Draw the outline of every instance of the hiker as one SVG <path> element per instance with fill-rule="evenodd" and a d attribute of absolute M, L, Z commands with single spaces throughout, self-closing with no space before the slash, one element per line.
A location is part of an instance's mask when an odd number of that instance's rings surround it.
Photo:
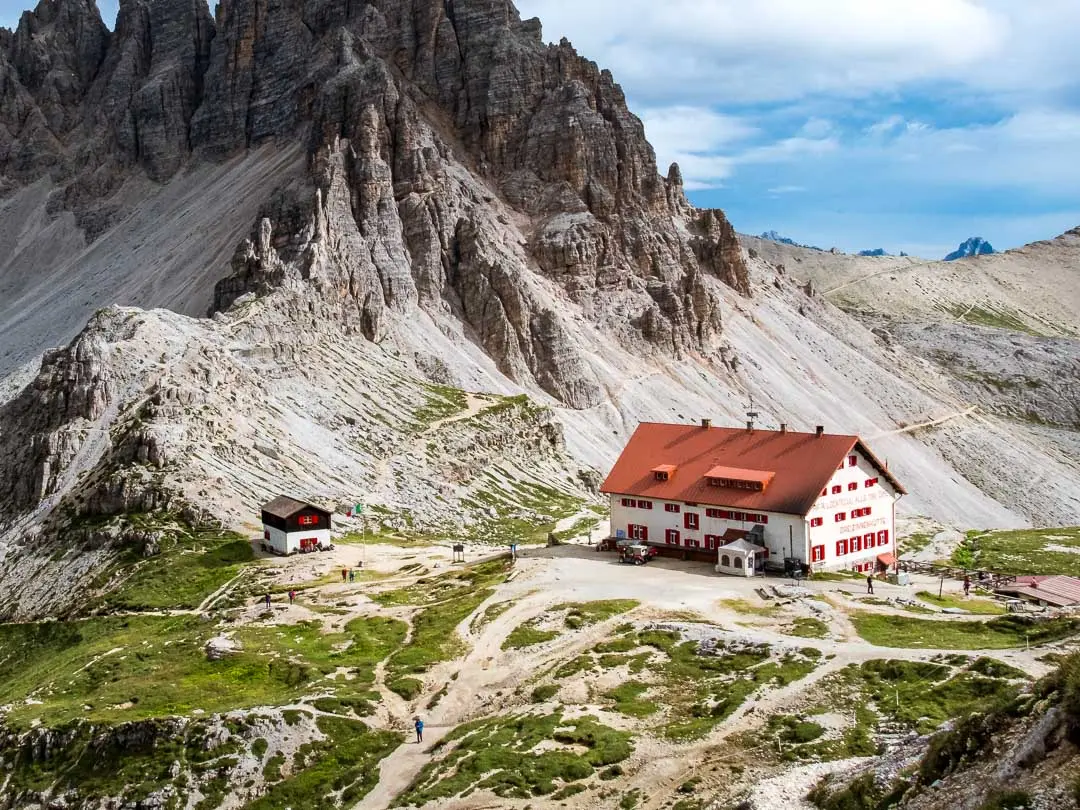
<path fill-rule="evenodd" d="M 348 575 L 348 569 L 344 567 L 342 569 L 342 580 L 343 584 L 347 579 Z"/>
<path fill-rule="evenodd" d="M 349 569 L 348 581 L 351 583 L 355 581 L 355 573 L 354 569 Z"/>
<path fill-rule="evenodd" d="M 969 595 L 971 583 L 969 575 L 965 575 L 963 583 L 964 595 L 966 599 Z"/>
<path fill-rule="evenodd" d="M 265 604 L 267 610 L 271 610 L 272 600 L 271 594 L 268 591 L 265 596 Z"/>
<path fill-rule="evenodd" d="M 295 590 L 289 590 L 288 595 L 290 605 L 294 605 L 293 604 L 295 600 L 296 594 Z"/>
<path fill-rule="evenodd" d="M 423 731 L 424 725 L 423 720 L 416 716 L 414 725 L 418 744 L 423 743 Z"/>
<path fill-rule="evenodd" d="M 868 573 L 867 578 L 867 590 L 868 594 L 874 594 L 873 583 L 873 576 Z"/>

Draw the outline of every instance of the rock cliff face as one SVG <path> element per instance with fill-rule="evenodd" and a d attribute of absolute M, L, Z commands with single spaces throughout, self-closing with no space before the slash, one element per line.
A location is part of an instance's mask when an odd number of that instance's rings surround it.
<path fill-rule="evenodd" d="M 720 211 L 695 212 L 685 200 L 677 167 L 661 178 L 653 152 L 611 74 L 577 55 L 569 43 L 545 45 L 538 20 L 523 21 L 507 0 L 323 2 L 275 4 L 260 0 L 221 2 L 213 22 L 201 0 L 122 0 L 115 33 L 108 32 L 90 0 L 45 0 L 22 21 L 1 54 L 0 173 L 8 186 L 32 182 L 46 172 L 60 185 L 52 209 L 72 209 L 91 240 L 123 212 L 108 198 L 134 169 L 162 183 L 189 163 L 220 160 L 276 139 L 306 142 L 310 169 L 305 182 L 289 184 L 266 209 L 215 294 L 218 308 L 291 282 L 320 298 L 314 306 L 375 342 L 386 337 L 388 319 L 419 306 L 446 319 L 459 319 L 507 377 L 538 386 L 574 408 L 599 404 L 602 392 L 578 354 L 554 299 L 565 293 L 596 321 L 647 354 L 712 353 L 721 330 L 717 283 L 749 294 L 748 273 L 733 230 Z"/>

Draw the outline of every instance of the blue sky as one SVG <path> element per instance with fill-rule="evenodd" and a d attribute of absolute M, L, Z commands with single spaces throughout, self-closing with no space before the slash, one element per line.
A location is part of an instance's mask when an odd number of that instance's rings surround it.
<path fill-rule="evenodd" d="M 752 234 L 772 228 L 803 242 L 851 251 L 878 247 L 932 257 L 942 256 L 970 235 L 984 236 L 1000 249 L 1051 237 L 1080 224 L 1080 50 L 1074 43 L 1080 27 L 1080 1 L 1067 0 L 668 0 L 517 0 L 523 16 L 540 16 L 547 40 L 568 37 L 583 54 L 612 70 L 655 146 L 662 171 L 677 159 L 695 204 L 724 208 L 738 229 Z M 23 2 L 0 0 L 0 24 L 14 25 Z M 115 3 L 101 3 L 108 24 L 115 19 Z"/>

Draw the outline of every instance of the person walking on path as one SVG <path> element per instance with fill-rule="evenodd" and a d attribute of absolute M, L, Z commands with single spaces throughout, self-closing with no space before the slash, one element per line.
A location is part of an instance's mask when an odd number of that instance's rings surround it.
<path fill-rule="evenodd" d="M 265 596 L 265 604 L 267 610 L 271 610 L 272 603 L 272 599 L 271 595 L 268 591 Z"/>
<path fill-rule="evenodd" d="M 423 731 L 424 725 L 423 720 L 416 716 L 414 724 L 417 740 L 417 744 L 423 743 Z"/>
<path fill-rule="evenodd" d="M 874 594 L 873 583 L 873 575 L 867 575 L 867 594 Z"/>
<path fill-rule="evenodd" d="M 348 581 L 352 584 L 355 580 L 355 572 L 352 568 L 349 571 Z"/>
<path fill-rule="evenodd" d="M 342 582 L 344 583 L 347 579 L 348 573 L 348 569 L 345 567 L 343 567 L 341 572 L 342 576 Z"/>
<path fill-rule="evenodd" d="M 289 590 L 288 595 L 290 605 L 293 605 L 295 600 L 296 594 L 296 590 Z"/>
<path fill-rule="evenodd" d="M 965 575 L 963 583 L 964 595 L 966 599 L 969 595 L 971 583 L 970 577 L 969 575 Z"/>

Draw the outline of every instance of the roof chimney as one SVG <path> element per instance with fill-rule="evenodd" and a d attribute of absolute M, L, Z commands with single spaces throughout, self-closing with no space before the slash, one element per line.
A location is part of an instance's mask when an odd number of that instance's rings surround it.
<path fill-rule="evenodd" d="M 712 419 L 701 419 L 701 428 L 708 429 L 712 427 Z"/>
<path fill-rule="evenodd" d="M 816 436 L 819 438 L 823 436 L 824 434 L 824 426 L 818 425 L 816 428 Z"/>
<path fill-rule="evenodd" d="M 781 423 L 780 426 L 780 433 L 782 434 L 786 434 L 787 430 L 787 424 L 785 423 Z"/>
<path fill-rule="evenodd" d="M 753 430 L 754 425 L 753 421 L 747 421 L 746 424 L 746 428 L 747 432 L 752 432 Z"/>

